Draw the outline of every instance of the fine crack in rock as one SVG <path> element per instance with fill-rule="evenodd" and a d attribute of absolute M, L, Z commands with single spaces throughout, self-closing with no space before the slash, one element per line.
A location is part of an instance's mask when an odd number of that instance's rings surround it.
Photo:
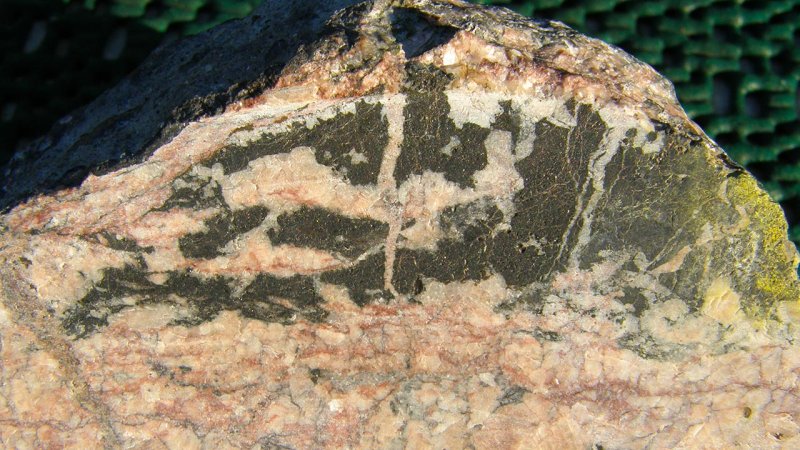
<path fill-rule="evenodd" d="M 302 15 L 310 6 L 294 6 L 265 20 L 282 2 L 270 1 L 252 17 L 156 53 L 144 68 L 11 163 L 2 199 L 0 262 L 0 438 L 5 446 L 170 446 L 184 448 L 520 448 L 550 446 L 562 448 L 776 448 L 800 446 L 798 321 L 800 316 L 797 252 L 787 239 L 784 215 L 752 178 L 685 117 L 668 82 L 632 57 L 555 22 L 533 21 L 504 10 L 442 0 L 397 0 L 364 2 L 329 2 L 312 17 Z M 164 78 L 151 70 L 178 62 L 191 78 Z"/>

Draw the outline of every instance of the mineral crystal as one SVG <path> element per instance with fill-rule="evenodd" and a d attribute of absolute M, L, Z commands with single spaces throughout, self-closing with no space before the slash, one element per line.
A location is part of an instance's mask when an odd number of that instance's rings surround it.
<path fill-rule="evenodd" d="M 353 2 L 322 2 L 317 17 L 300 14 L 312 6 L 270 1 L 255 16 L 155 54 L 143 69 L 16 159 L 7 170 L 0 247 L 0 439 L 5 447 L 278 448 L 792 448 L 800 446 L 800 349 L 797 344 L 800 303 L 796 249 L 787 241 L 784 215 L 748 173 L 734 163 L 683 114 L 667 81 L 625 53 L 552 22 L 529 20 L 507 11 L 442 0 L 362 2 L 332 14 L 330 10 Z M 187 78 L 167 77 L 157 70 L 179 66 Z"/>

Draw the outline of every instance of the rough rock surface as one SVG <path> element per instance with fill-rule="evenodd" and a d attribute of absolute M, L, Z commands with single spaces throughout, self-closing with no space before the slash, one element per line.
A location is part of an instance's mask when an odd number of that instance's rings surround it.
<path fill-rule="evenodd" d="M 115 151 L 132 158 L 77 180 L 80 184 L 18 203 L 24 196 L 54 188 L 33 179 L 19 191 L 6 190 L 0 245 L 0 439 L 6 447 L 291 448 L 790 448 L 800 446 L 800 350 L 795 343 L 800 315 L 796 249 L 787 241 L 783 214 L 754 181 L 684 116 L 668 83 L 641 62 L 556 23 L 530 21 L 508 12 L 446 0 L 360 3 L 317 23 L 318 40 L 299 47 L 288 61 L 246 59 L 250 76 L 223 87 L 217 110 L 200 109 L 189 119 L 156 126 L 148 108 L 128 110 L 124 117 L 84 117 L 30 155 L 60 173 L 83 173 Z M 108 99 L 139 91 L 131 104 L 146 105 L 158 76 L 142 75 L 108 94 Z M 202 50 L 214 42 L 201 37 L 195 54 L 211 54 L 233 71 L 242 55 Z M 266 22 L 247 19 L 226 28 L 257 40 Z M 187 74 L 212 62 L 188 61 Z"/>

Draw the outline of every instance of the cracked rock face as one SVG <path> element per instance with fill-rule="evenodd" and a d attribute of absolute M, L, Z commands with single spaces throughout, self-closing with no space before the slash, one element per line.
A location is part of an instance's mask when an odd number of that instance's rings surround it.
<path fill-rule="evenodd" d="M 291 58 L 267 60 L 260 76 L 221 87 L 215 104 L 156 130 L 143 125 L 120 137 L 129 160 L 107 164 L 60 190 L 30 177 L 2 200 L 13 207 L 0 216 L 0 439 L 6 447 L 280 448 L 775 448 L 800 446 L 800 350 L 795 343 L 800 315 L 797 252 L 787 240 L 784 215 L 751 178 L 684 116 L 667 81 L 631 57 L 556 23 L 532 21 L 510 13 L 447 0 L 358 3 L 322 19 Z M 59 173 L 86 173 L 73 152 L 82 147 L 94 158 L 107 152 L 109 122 L 90 118 L 74 125 L 78 131 L 44 141 L 52 147 L 40 163 Z M 255 17 L 227 26 L 256 37 L 264 22 Z M 159 75 L 138 75 L 119 88 L 146 91 Z M 135 107 L 120 105 L 125 122 L 150 121 Z M 193 51 L 214 55 L 214 41 L 201 41 Z M 6 172 L 20 177 L 26 163 L 22 157 Z M 237 55 L 223 55 L 215 63 L 236 66 Z M 190 105 L 206 105 L 207 99 L 184 99 Z M 39 148 L 28 153 L 28 162 L 42 156 Z"/>

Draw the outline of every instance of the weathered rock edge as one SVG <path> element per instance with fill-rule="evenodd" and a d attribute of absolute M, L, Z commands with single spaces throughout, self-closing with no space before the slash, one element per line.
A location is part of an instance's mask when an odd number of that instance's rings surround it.
<path fill-rule="evenodd" d="M 0 212 L 37 195 L 79 185 L 90 174 L 106 173 L 142 161 L 159 146 L 171 139 L 191 121 L 219 112 L 232 102 L 253 96 L 271 87 L 289 60 L 296 56 L 298 50 L 320 38 L 327 29 L 325 24 L 332 12 L 357 2 L 357 0 L 304 1 L 266 0 L 247 18 L 228 22 L 203 33 L 159 47 L 129 76 L 86 106 L 64 117 L 43 137 L 20 149 L 0 171 Z"/>
<path fill-rule="evenodd" d="M 350 31 L 356 24 L 348 22 L 353 16 L 347 12 L 328 22 L 332 12 L 359 2 L 354 0 L 305 1 L 266 0 L 247 18 L 229 22 L 199 35 L 181 40 L 156 49 L 136 71 L 90 104 L 61 119 L 47 135 L 22 148 L 2 170 L 3 180 L 0 186 L 0 212 L 40 194 L 78 185 L 89 175 L 107 173 L 144 160 L 157 148 L 167 142 L 190 122 L 223 111 L 227 105 L 255 96 L 272 87 L 281 73 L 303 64 L 315 50 L 315 45 L 323 36 Z M 488 41 L 529 53 L 539 66 L 556 68 L 565 77 L 578 74 L 610 88 L 615 99 L 627 98 L 632 102 L 647 100 L 653 115 L 671 123 L 668 113 L 682 114 L 670 83 L 645 64 L 616 48 L 582 35 L 558 22 L 527 19 L 502 8 L 483 8 L 459 2 L 430 5 L 417 1 L 394 2 L 401 7 L 418 8 L 438 24 L 470 30 Z M 509 29 L 519 33 L 515 36 L 502 36 L 489 25 L 495 20 L 504 21 Z M 456 7 L 471 11 L 466 16 L 456 11 Z M 579 47 L 583 56 L 573 54 Z"/>

